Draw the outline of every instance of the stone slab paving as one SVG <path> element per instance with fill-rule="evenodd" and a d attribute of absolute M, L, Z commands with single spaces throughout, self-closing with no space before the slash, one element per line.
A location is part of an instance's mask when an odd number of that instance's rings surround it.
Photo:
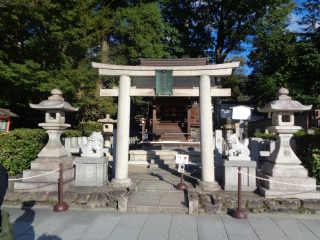
<path fill-rule="evenodd" d="M 115 210 L 99 209 L 82 209 L 77 210 L 71 209 L 65 212 L 57 213 L 52 211 L 52 208 L 35 206 L 31 208 L 21 208 L 17 206 L 7 207 L 1 208 L 9 213 L 14 226 L 15 236 L 17 240 L 40 240 L 44 239 L 67 240 L 81 240 L 124 239 L 155 240 L 170 239 L 177 240 L 182 239 L 186 240 L 197 239 L 201 240 L 212 239 L 217 239 L 221 240 L 232 239 L 246 240 L 251 239 L 273 240 L 302 239 L 320 239 L 320 216 L 314 215 L 297 215 L 279 214 L 273 215 L 269 214 L 249 215 L 248 219 L 242 220 L 235 219 L 230 216 L 225 214 L 219 215 L 200 215 L 153 213 L 123 213 Z"/>

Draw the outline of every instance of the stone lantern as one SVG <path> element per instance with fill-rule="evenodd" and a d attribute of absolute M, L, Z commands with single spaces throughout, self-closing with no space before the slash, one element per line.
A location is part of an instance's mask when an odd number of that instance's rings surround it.
<path fill-rule="evenodd" d="M 107 157 L 110 159 L 108 160 L 112 160 L 112 155 L 110 154 L 111 144 L 111 137 L 113 136 L 114 126 L 117 122 L 117 120 L 111 119 L 109 114 L 107 114 L 105 119 L 100 119 L 97 121 L 103 123 L 102 130 L 102 134 L 104 138 L 104 147 L 108 149 L 108 152 L 105 152 Z"/>
<path fill-rule="evenodd" d="M 225 130 L 225 135 L 229 134 L 232 135 L 233 133 L 233 129 L 236 128 L 232 125 L 232 121 L 231 118 L 228 117 L 226 120 L 226 124 L 223 125 L 223 127 Z"/>
<path fill-rule="evenodd" d="M 58 164 L 63 163 L 63 189 L 66 189 L 74 184 L 74 161 L 73 157 L 68 157 L 68 153 L 60 142 L 60 137 L 63 130 L 71 126 L 71 125 L 65 123 L 65 112 L 70 111 L 78 111 L 78 108 L 73 107 L 61 97 L 62 92 L 56 88 L 51 91 L 52 96 L 48 98 L 48 100 L 43 101 L 39 104 L 30 104 L 31 108 L 45 111 L 45 123 L 41 123 L 38 125 L 44 128 L 49 136 L 49 140 L 45 147 L 41 151 L 38 156 L 31 164 L 31 169 L 23 170 L 23 175 L 24 179 L 20 182 L 14 182 L 14 190 L 20 191 L 37 192 L 42 192 L 58 191 L 59 171 L 51 172 L 60 168 Z M 35 178 L 28 178 L 36 176 Z"/>
<path fill-rule="evenodd" d="M 68 153 L 61 143 L 60 138 L 62 131 L 71 126 L 70 124 L 65 124 L 65 112 L 72 111 L 78 111 L 79 108 L 72 107 L 69 103 L 64 101 L 64 98 L 61 97 L 62 93 L 59 89 L 53 89 L 51 92 L 52 96 L 48 98 L 48 100 L 43 101 L 39 104 L 30 104 L 31 108 L 39 110 L 45 110 L 45 123 L 41 123 L 38 125 L 47 130 L 47 134 L 49 135 L 49 140 L 47 144 L 38 155 L 39 158 L 48 157 L 61 157 L 68 156 Z"/>
<path fill-rule="evenodd" d="M 288 96 L 289 90 L 281 87 L 278 91 L 278 97 L 273 101 L 269 103 L 263 108 L 258 109 L 258 111 L 266 113 L 272 113 L 272 126 L 266 128 L 274 133 L 277 139 L 276 147 L 272 154 L 268 157 L 267 162 L 262 165 L 262 171 L 258 172 L 258 176 L 270 180 L 279 182 L 274 182 L 262 180 L 258 182 L 261 186 L 259 186 L 260 192 L 267 198 L 281 197 L 290 198 L 311 198 L 320 197 L 312 190 L 316 190 L 316 179 L 308 177 L 308 171 L 301 164 L 301 162 L 292 149 L 290 145 L 290 140 L 294 133 L 302 128 L 299 126 L 294 126 L 294 112 L 299 112 L 311 110 L 312 105 L 307 106 L 303 105 L 297 101 L 292 100 L 292 98 Z"/>

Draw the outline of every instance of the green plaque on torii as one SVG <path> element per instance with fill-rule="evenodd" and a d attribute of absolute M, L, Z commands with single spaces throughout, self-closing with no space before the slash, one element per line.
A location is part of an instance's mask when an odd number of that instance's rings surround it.
<path fill-rule="evenodd" d="M 156 94 L 159 95 L 172 95 L 172 78 L 173 70 L 155 70 L 156 76 Z"/>

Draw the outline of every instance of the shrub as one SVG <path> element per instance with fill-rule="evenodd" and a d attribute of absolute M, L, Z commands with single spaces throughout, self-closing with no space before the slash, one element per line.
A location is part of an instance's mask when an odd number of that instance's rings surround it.
<path fill-rule="evenodd" d="M 42 150 L 47 142 L 48 137 L 45 130 L 41 129 L 16 129 L 0 137 L 0 163 L 7 169 L 10 176 L 17 174 L 22 173 L 23 170 L 30 168 L 31 162 L 37 158 L 37 154 Z"/>
<path fill-rule="evenodd" d="M 270 132 L 269 134 L 262 133 L 258 131 L 253 135 L 256 137 L 258 137 L 264 139 L 272 140 L 276 140 L 276 138 L 274 134 L 275 133 Z"/>
<path fill-rule="evenodd" d="M 76 130 L 66 129 L 68 130 L 64 130 L 61 136 L 61 137 L 65 138 L 74 137 L 82 137 L 83 135 L 82 131 L 80 130 Z"/>
<path fill-rule="evenodd" d="M 316 128 L 314 128 L 314 134 L 308 134 L 305 130 L 301 130 L 294 134 L 294 137 L 293 137 L 296 141 L 296 154 L 301 161 L 303 166 L 307 169 L 310 177 L 313 177 L 317 179 L 318 184 L 320 184 L 320 133 L 320 129 Z"/>
<path fill-rule="evenodd" d="M 78 131 L 79 129 L 82 133 L 84 137 L 85 136 L 89 137 L 92 133 L 93 132 L 101 132 L 102 130 L 102 126 L 103 124 L 99 122 L 87 121 L 89 122 L 83 122 L 79 123 L 78 127 Z"/>

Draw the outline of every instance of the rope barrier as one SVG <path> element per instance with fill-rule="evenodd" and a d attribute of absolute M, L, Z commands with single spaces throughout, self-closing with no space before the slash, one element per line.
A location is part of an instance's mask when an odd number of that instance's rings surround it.
<path fill-rule="evenodd" d="M 262 178 L 249 174 L 242 172 L 244 171 L 238 171 L 242 174 L 253 177 L 258 179 L 267 181 L 272 182 L 284 184 L 298 186 L 313 187 L 315 186 L 313 185 L 305 185 L 299 184 L 289 183 L 277 181 L 264 178 Z M 320 187 L 320 185 L 316 185 L 316 187 Z"/>
<path fill-rule="evenodd" d="M 45 173 L 35 176 L 23 178 L 12 179 L 8 179 L 8 181 L 13 181 L 27 179 L 39 177 L 44 175 L 49 174 L 53 172 L 60 170 L 58 169 Z"/>

